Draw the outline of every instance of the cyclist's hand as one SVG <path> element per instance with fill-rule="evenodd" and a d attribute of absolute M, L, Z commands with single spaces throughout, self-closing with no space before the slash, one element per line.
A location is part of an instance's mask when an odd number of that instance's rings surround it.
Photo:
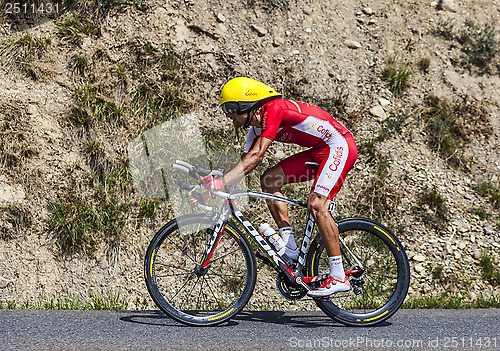
<path fill-rule="evenodd" d="M 196 207 L 199 203 L 198 199 L 195 197 L 189 192 L 187 195 L 187 200 L 188 204 L 192 207 Z"/>
<path fill-rule="evenodd" d="M 199 179 L 198 183 L 203 185 L 207 190 L 214 191 L 222 191 L 224 187 L 221 180 L 216 178 L 213 177 L 215 176 L 209 175 Z"/>

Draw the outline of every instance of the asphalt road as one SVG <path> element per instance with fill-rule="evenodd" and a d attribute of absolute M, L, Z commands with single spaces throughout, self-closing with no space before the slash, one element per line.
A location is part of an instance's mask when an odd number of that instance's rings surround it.
<path fill-rule="evenodd" d="M 179 350 L 293 350 L 297 349 L 364 350 L 500 350 L 500 309 L 483 310 L 400 310 L 386 322 L 376 327 L 364 328 L 353 328 L 340 325 L 319 312 L 243 312 L 225 324 L 216 327 L 202 328 L 187 327 L 176 322 L 157 311 L 48 311 L 26 310 L 0 310 L 0 350 Z"/>

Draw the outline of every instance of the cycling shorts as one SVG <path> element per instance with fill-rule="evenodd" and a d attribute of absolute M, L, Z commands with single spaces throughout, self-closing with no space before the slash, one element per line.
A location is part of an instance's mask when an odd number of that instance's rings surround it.
<path fill-rule="evenodd" d="M 332 200 L 341 187 L 349 171 L 355 163 L 358 154 L 356 144 L 351 134 L 347 132 L 342 138 L 338 138 L 330 143 L 301 152 L 285 159 L 278 163 L 285 175 L 287 184 L 314 180 L 312 191 L 325 196 Z M 312 165 L 307 165 L 306 162 L 318 163 L 319 167 Z"/>

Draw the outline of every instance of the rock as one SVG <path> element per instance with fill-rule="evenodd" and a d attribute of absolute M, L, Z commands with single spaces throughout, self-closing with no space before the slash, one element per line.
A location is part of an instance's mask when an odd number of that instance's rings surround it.
<path fill-rule="evenodd" d="M 490 236 L 488 235 L 492 235 L 493 233 L 493 232 L 490 228 L 486 227 L 483 227 L 484 234 Z"/>
<path fill-rule="evenodd" d="M 440 0 L 439 7 L 440 10 L 443 10 L 451 12 L 457 12 L 458 7 L 454 0 Z"/>
<path fill-rule="evenodd" d="M 267 34 L 267 30 L 264 28 L 259 26 L 253 25 L 251 27 L 256 33 L 257 31 L 258 36 L 261 37 L 265 36 Z"/>
<path fill-rule="evenodd" d="M 0 289 L 4 289 L 8 286 L 11 281 L 4 278 L 0 276 Z"/>
<path fill-rule="evenodd" d="M 479 260 L 481 258 L 482 254 L 479 250 L 475 250 L 477 251 L 474 251 L 472 255 L 474 259 Z"/>
<path fill-rule="evenodd" d="M 312 29 L 308 27 L 308 28 L 305 29 L 306 34 L 307 33 L 311 33 L 312 31 Z"/>
<path fill-rule="evenodd" d="M 468 232 L 470 229 L 470 225 L 466 222 L 463 220 L 457 220 L 452 223 L 457 230 L 458 231 L 462 233 Z"/>
<path fill-rule="evenodd" d="M 25 199 L 25 194 L 24 190 L 21 185 L 11 186 L 7 184 L 0 181 L 0 204 L 8 204 L 14 202 L 23 202 L 21 201 Z"/>
<path fill-rule="evenodd" d="M 352 40 L 346 40 L 345 43 L 346 46 L 352 49 L 359 49 L 363 46 L 360 43 Z"/>
<path fill-rule="evenodd" d="M 457 247 L 462 250 L 468 245 L 466 243 L 461 241 L 461 243 L 460 241 L 457 245 Z"/>
<path fill-rule="evenodd" d="M 414 270 L 416 271 L 414 272 L 421 273 L 424 271 L 424 267 L 421 265 L 415 265 Z"/>
<path fill-rule="evenodd" d="M 373 14 L 373 10 L 369 7 L 364 7 L 362 11 L 367 15 L 371 15 Z"/>
<path fill-rule="evenodd" d="M 426 260 L 425 256 L 418 254 L 414 256 L 413 255 L 413 260 L 417 261 L 418 262 L 424 262 Z"/>
<path fill-rule="evenodd" d="M 380 121 L 386 120 L 387 116 L 384 110 L 381 105 L 376 105 L 375 107 L 371 108 L 369 112 L 374 116 L 378 118 L 379 118 Z"/>
<path fill-rule="evenodd" d="M 278 47 L 284 44 L 285 43 L 284 39 L 278 36 L 274 38 L 273 42 L 273 46 Z"/>
<path fill-rule="evenodd" d="M 283 151 L 279 150 L 275 153 L 275 157 L 279 159 L 284 159 L 285 157 L 285 153 Z"/>
<path fill-rule="evenodd" d="M 446 251 L 448 254 L 452 254 L 453 250 L 452 244 L 449 242 L 447 242 L 445 247 Z"/>
<path fill-rule="evenodd" d="M 292 51 L 292 54 L 295 55 L 299 55 L 300 53 L 300 51 L 295 49 L 295 50 Z"/>
<path fill-rule="evenodd" d="M 218 13 L 217 16 L 217 20 L 222 23 L 224 23 L 226 19 L 224 15 L 222 13 Z"/>
<path fill-rule="evenodd" d="M 378 100 L 380 105 L 383 107 L 385 107 L 389 105 L 390 105 L 390 101 L 384 98 L 379 98 Z"/>
<path fill-rule="evenodd" d="M 368 22 L 368 25 L 373 25 L 377 23 L 377 21 L 376 20 L 372 18 L 372 20 L 371 18 Z"/>
<path fill-rule="evenodd" d="M 303 10 L 304 14 L 309 15 L 311 15 L 313 11 L 312 7 L 308 6 L 309 5 L 304 5 Z"/>

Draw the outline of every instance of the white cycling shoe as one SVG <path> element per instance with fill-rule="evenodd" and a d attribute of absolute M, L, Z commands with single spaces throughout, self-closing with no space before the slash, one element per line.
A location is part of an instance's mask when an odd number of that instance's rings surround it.
<path fill-rule="evenodd" d="M 321 286 L 314 290 L 308 292 L 307 295 L 313 297 L 325 297 L 338 292 L 344 292 L 350 290 L 351 286 L 349 281 L 347 277 L 342 281 L 338 280 L 333 277 L 329 277 Z"/>

